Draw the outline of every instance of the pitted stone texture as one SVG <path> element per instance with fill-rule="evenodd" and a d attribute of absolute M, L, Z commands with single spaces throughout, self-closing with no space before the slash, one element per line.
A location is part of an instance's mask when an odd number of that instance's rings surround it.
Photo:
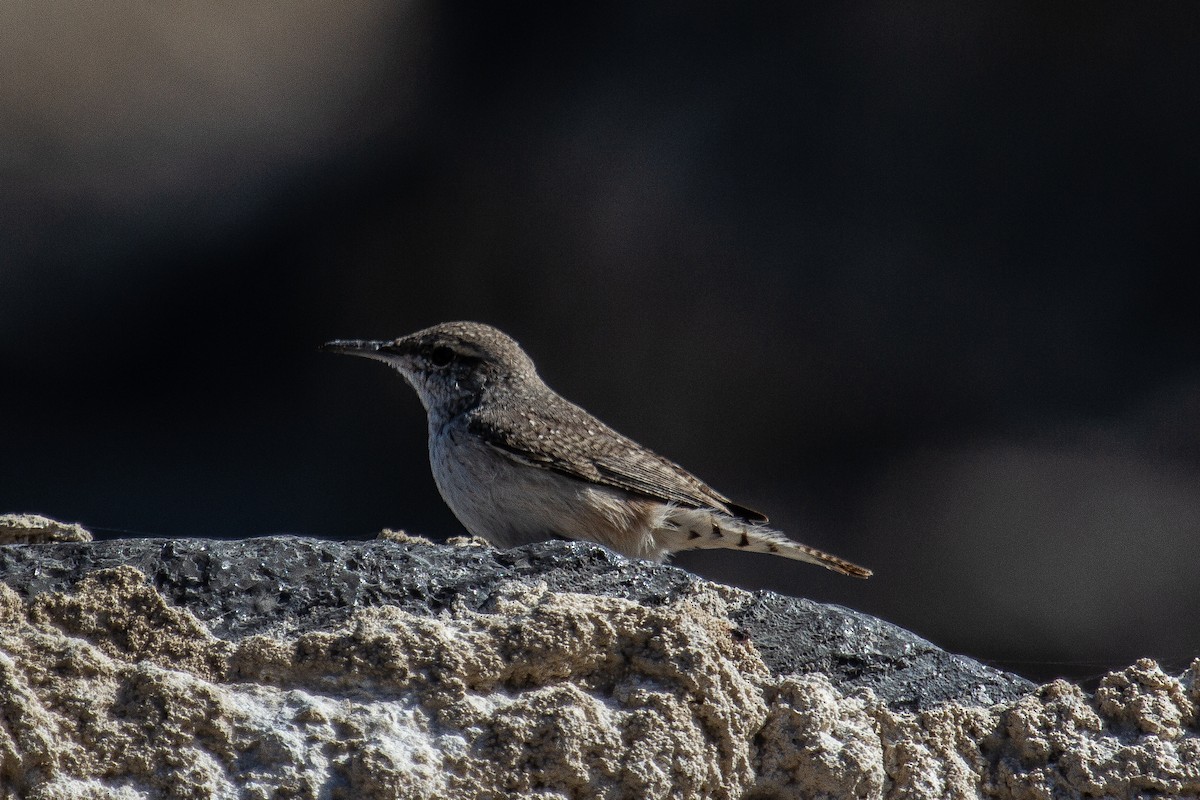
<path fill-rule="evenodd" d="M 1200 665 L 1199 659 L 1179 678 L 1168 676 L 1152 661 L 1143 659 L 1130 667 L 1103 677 L 1095 698 L 1089 697 L 1079 688 L 1060 680 L 1046 685 L 1002 711 L 998 736 L 986 748 L 997 763 L 992 789 L 1000 796 L 1031 800 L 1048 796 L 1046 786 L 1056 787 L 1065 797 L 1200 797 L 1200 730 L 1196 725 L 1194 688 Z"/>
<path fill-rule="evenodd" d="M 722 599 L 708 590 L 651 609 L 628 600 L 563 593 L 514 582 L 502 587 L 486 612 L 455 606 L 436 618 L 418 617 L 394 607 L 359 609 L 337 630 L 311 631 L 287 640 L 254 635 L 232 642 L 214 637 L 190 613 L 169 607 L 135 569 L 123 567 L 93 572 L 70 593 L 52 593 L 23 601 L 9 588 L 0 585 L 0 797 L 70 797 L 85 787 L 143 797 L 554 797 L 742 797 L 754 781 L 753 738 L 766 713 L 759 686 L 769 674 L 752 650 L 731 636 Z M 141 635 L 157 627 L 161 637 Z"/>
<path fill-rule="evenodd" d="M 242 540 L 118 540 L 40 548 L 0 548 L 0 575 L 22 595 L 64 590 L 92 570 L 128 565 L 140 570 L 171 604 L 185 608 L 207 623 L 216 636 L 233 639 L 260 633 L 279 635 L 344 623 L 354 610 L 389 605 L 417 615 L 432 616 L 454 604 L 474 611 L 486 608 L 502 585 L 515 581 L 530 585 L 543 582 L 550 591 L 623 598 L 651 608 L 668 604 L 704 585 L 724 594 L 737 635 L 750 639 L 773 674 L 821 672 L 839 689 L 869 688 L 896 708 L 913 710 L 960 698 L 984 705 L 1016 698 L 1034 688 L 1028 681 L 946 652 L 901 628 L 849 609 L 763 592 L 752 594 L 709 583 L 680 569 L 627 559 L 591 543 L 549 541 L 501 552 L 468 539 L 460 546 L 438 546 L 394 531 L 384 540 L 341 543 L 287 536 Z"/>
<path fill-rule="evenodd" d="M 64 523 L 41 516 L 29 514 L 0 514 L 0 545 L 23 544 L 37 544 L 55 542 L 90 542 L 93 538 L 91 533 L 78 524 Z"/>
<path fill-rule="evenodd" d="M 500 554 L 469 542 L 453 549 L 410 540 L 339 545 L 282 538 L 238 543 L 135 542 L 3 548 L 0 557 L 0 798 L 445 798 L 748 798 L 1124 798 L 1200 796 L 1200 735 L 1196 719 L 1200 660 L 1177 679 L 1147 660 L 1105 677 L 1095 698 L 1060 681 L 994 704 L 977 702 L 978 684 L 965 680 L 962 698 L 891 697 L 841 673 L 783 671 L 770 666 L 757 645 L 755 618 L 773 599 L 707 583 L 675 570 L 616 559 L 595 548 L 563 545 Z M 801 618 L 832 651 L 806 640 L 801 662 L 875 664 L 880 648 L 865 625 L 866 652 L 855 653 L 849 633 L 862 615 L 812 604 Z M 539 569 L 566 552 L 582 560 L 575 591 L 562 588 L 569 566 Z M 910 671 L 932 646 L 912 637 Z M 281 555 L 297 558 L 295 576 L 279 566 Z M 137 564 L 104 566 L 121 554 Z M 336 569 L 357 571 L 334 581 Z"/>

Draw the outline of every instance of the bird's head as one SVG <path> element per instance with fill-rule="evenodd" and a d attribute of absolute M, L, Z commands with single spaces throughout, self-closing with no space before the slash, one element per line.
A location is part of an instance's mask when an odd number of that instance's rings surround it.
<path fill-rule="evenodd" d="M 375 359 L 388 364 L 401 373 L 417 393 L 430 416 L 451 417 L 480 403 L 493 388 L 503 385 L 511 386 L 538 380 L 536 370 L 530 358 L 511 337 L 491 326 L 473 322 L 451 322 L 440 324 L 390 341 L 338 340 L 326 343 L 321 349 L 326 351 Z"/>

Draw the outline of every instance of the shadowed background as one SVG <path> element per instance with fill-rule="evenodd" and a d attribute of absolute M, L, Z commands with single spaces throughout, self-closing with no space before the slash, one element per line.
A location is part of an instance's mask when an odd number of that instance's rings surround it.
<path fill-rule="evenodd" d="M 677 563 L 713 579 L 846 604 L 901 624 L 947 647 L 1035 677 L 1088 677 L 1146 654 L 1178 671 L 1200 653 L 1195 576 L 1200 528 L 1200 275 L 1195 267 L 1200 124 L 1195 43 L 1200 13 L 1193 4 L 854 3 L 822 8 L 664 2 L 469 8 L 362 0 L 296 4 L 8 4 L 0 12 L 0 442 L 0 511 L 36 512 L 102 529 L 174 536 L 243 536 L 282 532 L 355 539 L 389 526 L 438 537 L 461 533 L 428 476 L 423 411 L 401 378 L 379 365 L 316 353 L 331 338 L 389 338 L 447 319 L 480 319 L 509 331 L 532 353 L 548 383 L 618 429 L 684 465 L 801 540 L 875 568 L 876 578 L 859 583 L 801 564 L 743 554 L 685 554 Z"/>

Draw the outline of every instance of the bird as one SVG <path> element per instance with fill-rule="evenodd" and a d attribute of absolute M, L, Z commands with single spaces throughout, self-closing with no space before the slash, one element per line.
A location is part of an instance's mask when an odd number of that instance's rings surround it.
<path fill-rule="evenodd" d="M 814 564 L 851 577 L 868 578 L 873 571 L 792 539 L 768 525 L 766 515 L 736 503 L 678 465 L 612 429 L 579 406 L 562 397 L 543 382 L 531 358 L 514 339 L 493 326 L 477 322 L 446 322 L 391 340 L 332 340 L 320 349 L 380 361 L 398 371 L 416 392 L 427 414 L 429 458 L 435 483 L 445 502 L 467 530 L 502 549 L 555 538 L 592 541 L 629 557 L 658 561 L 684 550 L 725 548 L 771 554 Z"/>

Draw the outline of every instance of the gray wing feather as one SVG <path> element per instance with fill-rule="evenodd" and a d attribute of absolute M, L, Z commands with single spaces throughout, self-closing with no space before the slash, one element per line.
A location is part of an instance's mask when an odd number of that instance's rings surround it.
<path fill-rule="evenodd" d="M 481 408 L 471 415 L 468 428 L 497 451 L 520 463 L 558 472 L 577 479 L 612 487 L 638 495 L 694 508 L 713 508 L 750 521 L 767 521 L 764 515 L 734 503 L 680 466 L 650 451 L 598 421 L 584 410 L 556 395 L 549 401 L 542 397 L 540 406 L 524 408 L 517 427 L 499 424 L 498 415 Z"/>

